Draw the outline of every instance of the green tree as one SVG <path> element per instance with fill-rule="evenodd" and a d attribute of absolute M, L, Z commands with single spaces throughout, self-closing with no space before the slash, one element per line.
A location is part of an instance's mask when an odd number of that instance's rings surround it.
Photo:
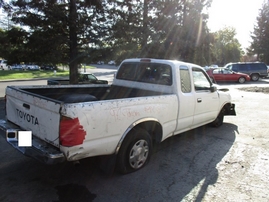
<path fill-rule="evenodd" d="M 224 65 L 227 63 L 232 62 L 236 62 L 240 61 L 242 55 L 242 51 L 241 46 L 238 40 L 235 38 L 236 34 L 235 28 L 231 27 L 226 27 L 214 34 L 214 42 L 212 48 L 212 58 L 213 62 L 219 65 Z"/>
<path fill-rule="evenodd" d="M 57 0 L 35 1 L 22 0 L 18 1 L 12 1 L 11 6 L 7 6 L 12 12 L 12 22 L 27 26 L 28 35 L 24 42 L 23 51 L 31 57 L 32 62 L 68 63 L 70 67 L 70 79 L 72 83 L 76 83 L 78 63 L 84 61 L 90 53 L 94 61 L 103 60 L 102 58 L 116 59 L 118 62 L 128 57 L 148 57 L 172 59 L 179 59 L 200 64 L 206 64 L 211 59 L 210 50 L 212 41 L 211 36 L 207 28 L 206 23 L 208 17 L 204 12 L 210 5 L 213 0 L 162 0 L 158 1 L 148 0 L 140 0 L 135 1 L 131 0 L 123 1 L 119 0 L 93 1 L 72 0 L 66 1 L 62 0 L 56 1 Z"/>
<path fill-rule="evenodd" d="M 209 45 L 206 45 L 208 32 L 206 25 L 207 16 L 202 12 L 211 5 L 211 0 L 195 1 L 197 0 L 163 0 L 159 1 L 148 0 L 144 1 L 130 1 L 124 2 L 118 11 L 114 22 L 112 35 L 115 45 L 123 55 L 130 55 L 138 57 L 150 57 L 172 59 L 180 59 L 192 62 L 197 60 L 201 63 L 200 58 L 194 55 L 203 55 L 203 61 L 208 54 L 200 51 L 202 46 L 204 51 L 208 49 Z"/>
<path fill-rule="evenodd" d="M 7 59 L 9 64 L 19 64 L 20 62 L 25 61 L 28 56 L 28 55 L 25 50 L 25 41 L 26 43 L 28 33 L 24 30 L 17 27 L 14 27 L 9 30 L 1 30 L 0 28 L 0 44 L 1 42 L 0 51 L 0 56 L 6 59 L 6 61 Z"/>
<path fill-rule="evenodd" d="M 110 14 L 113 18 L 113 21 L 111 23 L 111 28 L 109 31 L 108 38 L 102 42 L 103 48 L 110 48 L 114 55 L 112 55 L 117 61 L 121 61 L 123 59 L 131 57 L 139 57 L 139 51 L 141 48 L 143 42 L 141 41 L 145 38 L 143 32 L 143 26 L 145 26 L 143 23 L 143 8 L 144 4 L 142 1 L 138 1 L 134 2 L 135 1 L 116 1 L 111 5 Z"/>
<path fill-rule="evenodd" d="M 0 45 L 1 43 L 0 48 L 0 57 L 1 57 L 5 58 L 7 55 L 6 49 L 8 46 L 7 38 L 7 34 L 6 31 L 0 28 Z"/>
<path fill-rule="evenodd" d="M 254 27 L 254 30 L 251 36 L 252 40 L 251 45 L 248 49 L 248 54 L 251 55 L 257 55 L 257 59 L 266 63 L 269 64 L 269 45 L 268 47 L 269 41 L 269 2 L 265 1 L 262 6 L 262 7 L 259 12 L 259 16 L 257 18 L 257 23 Z"/>
<path fill-rule="evenodd" d="M 99 24 L 104 24 L 105 21 L 104 14 L 105 3 L 97 0 L 91 1 L 90 0 L 84 1 L 74 0 L 66 1 L 62 0 L 56 1 L 57 0 L 36 1 L 21 0 L 19 1 L 12 1 L 8 8 L 11 9 L 13 22 L 27 27 L 29 32 L 26 52 L 32 56 L 33 62 L 68 63 L 70 68 L 70 83 L 78 83 L 78 64 L 87 56 L 84 50 L 92 43 L 99 39 L 103 32 L 102 26 L 96 26 Z"/>

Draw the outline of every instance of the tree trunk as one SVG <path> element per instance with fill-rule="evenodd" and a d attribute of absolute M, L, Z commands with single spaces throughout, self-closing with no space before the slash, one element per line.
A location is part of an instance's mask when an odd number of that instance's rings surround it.
<path fill-rule="evenodd" d="M 70 67 L 69 74 L 70 84 L 77 84 L 78 82 L 78 63 L 77 58 L 78 54 L 77 35 L 77 28 L 76 23 L 77 15 L 76 0 L 70 0 L 70 7 L 69 28 L 70 46 L 70 56 L 69 69 Z"/>
<path fill-rule="evenodd" d="M 147 46 L 148 30 L 148 0 L 144 0 L 143 17 L 143 33 L 141 42 L 142 52 L 140 52 L 140 57 L 146 57 L 144 56 L 148 54 Z"/>

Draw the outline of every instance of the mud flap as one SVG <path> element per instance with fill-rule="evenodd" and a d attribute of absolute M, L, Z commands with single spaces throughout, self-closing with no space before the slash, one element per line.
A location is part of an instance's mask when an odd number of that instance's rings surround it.
<path fill-rule="evenodd" d="M 235 105 L 236 104 L 229 104 L 231 105 L 226 105 L 226 106 L 225 114 L 223 115 L 229 115 L 236 116 Z"/>

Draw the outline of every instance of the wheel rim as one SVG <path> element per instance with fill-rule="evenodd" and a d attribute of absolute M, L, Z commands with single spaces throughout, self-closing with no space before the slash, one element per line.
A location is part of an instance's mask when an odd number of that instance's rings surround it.
<path fill-rule="evenodd" d="M 137 169 L 143 166 L 145 163 L 148 157 L 149 151 L 149 147 L 147 141 L 143 140 L 140 140 L 135 143 L 130 151 L 129 158 L 129 162 L 131 167 L 135 169 Z"/>
<path fill-rule="evenodd" d="M 239 78 L 239 83 L 244 83 L 245 81 L 245 79 L 243 78 Z"/>
<path fill-rule="evenodd" d="M 258 81 L 258 76 L 257 75 L 253 75 L 252 78 L 252 80 L 256 81 L 257 79 Z"/>

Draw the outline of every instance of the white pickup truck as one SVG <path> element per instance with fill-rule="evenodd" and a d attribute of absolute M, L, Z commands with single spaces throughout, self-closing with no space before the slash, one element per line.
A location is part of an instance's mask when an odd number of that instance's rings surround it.
<path fill-rule="evenodd" d="M 103 84 L 83 85 L 39 86 L 7 86 L 6 91 L 6 120 L 0 120 L 0 128 L 6 132 L 7 141 L 17 149 L 26 155 L 33 157 L 48 164 L 52 164 L 67 161 L 76 161 L 84 158 L 96 156 L 109 156 L 115 160 L 117 169 L 122 173 L 129 173 L 140 169 L 148 162 L 154 145 L 163 141 L 167 138 L 209 123 L 219 127 L 223 122 L 224 115 L 235 115 L 234 104 L 231 103 L 231 97 L 227 90 L 218 90 L 204 70 L 200 66 L 179 61 L 152 59 L 127 59 L 122 62 L 116 74 L 112 85 Z M 18 131 L 32 131 L 32 147 L 18 147 Z"/>

